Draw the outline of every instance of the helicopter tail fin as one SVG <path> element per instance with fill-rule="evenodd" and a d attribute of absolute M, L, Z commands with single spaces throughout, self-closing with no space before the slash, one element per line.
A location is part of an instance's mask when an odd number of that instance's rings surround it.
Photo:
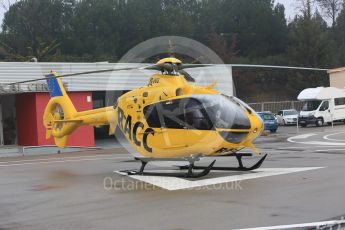
<path fill-rule="evenodd" d="M 47 76 L 47 81 L 51 99 L 49 101 L 45 109 L 43 117 L 43 122 L 46 129 L 46 140 L 53 136 L 56 145 L 63 148 L 67 145 L 68 137 L 74 130 L 83 125 L 97 126 L 110 124 L 110 129 L 109 133 L 111 134 L 115 132 L 116 122 L 114 121 L 115 117 L 115 109 L 112 107 L 107 107 L 79 112 L 76 109 L 66 91 L 59 76 L 56 72 L 53 72 Z"/>

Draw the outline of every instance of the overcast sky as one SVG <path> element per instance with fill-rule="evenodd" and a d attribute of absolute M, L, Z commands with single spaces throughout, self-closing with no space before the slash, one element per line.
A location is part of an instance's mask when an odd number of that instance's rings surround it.
<path fill-rule="evenodd" d="M 288 20 L 288 22 L 291 21 L 298 12 L 298 10 L 296 8 L 296 2 L 298 1 L 290 0 L 276 0 L 276 3 L 280 3 L 284 5 L 285 7 L 285 13 L 286 17 Z"/>

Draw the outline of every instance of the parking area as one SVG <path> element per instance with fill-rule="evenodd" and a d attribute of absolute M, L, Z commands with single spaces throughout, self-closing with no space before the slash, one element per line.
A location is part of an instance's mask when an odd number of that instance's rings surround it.
<path fill-rule="evenodd" d="M 279 127 L 276 133 L 258 138 L 256 144 L 263 153 L 267 153 L 268 157 L 259 171 L 250 173 L 212 172 L 210 177 L 200 179 L 200 183 L 228 178 L 233 178 L 227 182 L 170 191 L 150 183 L 117 174 L 113 171 L 138 168 L 140 164 L 133 162 L 131 156 L 124 148 L 58 154 L 43 156 L 0 158 L 0 229 L 152 229 L 232 229 L 305 223 L 337 219 L 345 214 L 344 200 L 345 184 L 345 125 L 299 128 L 298 133 L 295 126 Z M 228 165 L 236 163 L 230 158 L 221 158 L 217 160 L 217 165 Z M 274 170 L 287 173 L 268 174 Z M 246 163 L 250 164 L 252 160 L 246 158 Z M 234 176 L 243 179 L 233 180 Z"/>

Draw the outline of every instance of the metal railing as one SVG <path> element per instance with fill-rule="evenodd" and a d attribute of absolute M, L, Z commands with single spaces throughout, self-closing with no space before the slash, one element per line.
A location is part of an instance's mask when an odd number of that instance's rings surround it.
<path fill-rule="evenodd" d="M 248 105 L 252 107 L 255 111 L 269 111 L 273 113 L 276 113 L 281 110 L 294 109 L 295 109 L 298 111 L 302 110 L 303 102 L 299 101 L 280 101 L 278 102 L 271 102 L 253 103 L 248 103 Z"/>

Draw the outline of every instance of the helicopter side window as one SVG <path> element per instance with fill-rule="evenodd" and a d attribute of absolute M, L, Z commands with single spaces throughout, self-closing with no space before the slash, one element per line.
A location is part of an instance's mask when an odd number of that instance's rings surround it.
<path fill-rule="evenodd" d="M 168 101 L 159 103 L 152 105 L 146 106 L 144 109 L 144 114 L 149 126 L 153 128 L 162 128 L 183 129 L 185 126 L 183 111 L 181 106 L 180 105 L 180 100 L 176 100 L 172 101 Z"/>
<path fill-rule="evenodd" d="M 161 114 L 163 115 L 164 121 L 164 127 L 169 128 L 177 129 L 181 129 L 185 127 L 184 120 L 183 112 L 181 107 L 180 106 L 180 100 L 174 100 L 176 101 L 171 101 L 160 103 L 159 102 L 158 106 L 161 106 Z"/>
<path fill-rule="evenodd" d="M 241 106 L 237 104 L 227 97 L 219 95 L 205 95 L 199 97 L 206 109 L 206 111 L 212 122 L 215 128 L 230 129 L 250 129 L 250 122 L 245 112 Z"/>
<path fill-rule="evenodd" d="M 161 127 L 176 129 L 183 129 L 185 128 L 203 130 L 210 130 L 214 128 L 202 104 L 198 100 L 194 99 L 181 99 L 179 100 L 167 101 L 147 106 L 144 109 L 145 117 L 147 121 L 149 126 L 153 128 L 163 128 Z"/>
<path fill-rule="evenodd" d="M 161 126 L 161 122 L 160 122 L 156 106 L 154 105 L 149 105 L 151 106 L 146 106 L 144 109 L 145 119 L 146 119 L 149 126 L 153 128 L 160 128 Z"/>
<path fill-rule="evenodd" d="M 189 128 L 201 130 L 210 130 L 214 127 L 213 126 L 205 110 L 205 109 L 200 102 L 194 99 L 190 99 L 186 102 L 184 112 L 185 110 L 185 121 Z"/>

